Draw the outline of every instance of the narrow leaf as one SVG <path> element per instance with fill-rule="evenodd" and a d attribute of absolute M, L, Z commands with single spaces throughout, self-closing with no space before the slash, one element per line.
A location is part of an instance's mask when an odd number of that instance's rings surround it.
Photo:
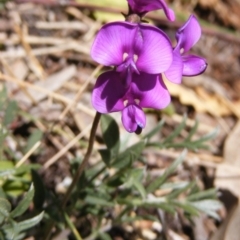
<path fill-rule="evenodd" d="M 149 132 L 145 135 L 144 134 L 143 139 L 149 139 L 153 136 L 158 132 L 160 131 L 164 124 L 164 120 L 162 119 L 157 125 L 156 127 L 155 127 Z"/>
<path fill-rule="evenodd" d="M 217 213 L 218 209 L 219 211 L 223 206 L 220 201 L 214 200 L 203 200 L 201 201 L 189 202 L 189 206 L 190 205 L 194 207 L 200 211 L 201 211 L 218 220 L 220 220 L 218 215 Z"/>
<path fill-rule="evenodd" d="M 3 121 L 3 125 L 6 126 L 11 123 L 14 119 L 18 108 L 16 103 L 15 101 L 11 101 L 7 106 L 7 108 L 6 108 L 4 117 Z"/>
<path fill-rule="evenodd" d="M 42 220 L 44 213 L 45 212 L 42 212 L 36 216 L 32 218 L 21 222 L 17 224 L 18 231 L 20 232 L 24 230 L 28 229 L 36 225 Z"/>
<path fill-rule="evenodd" d="M 10 214 L 11 217 L 13 218 L 17 217 L 21 215 L 27 210 L 29 206 L 32 201 L 34 194 L 34 189 L 32 186 L 30 189 L 22 200 L 18 205 Z"/>
<path fill-rule="evenodd" d="M 102 232 L 103 233 L 99 233 L 98 235 L 101 240 L 112 240 L 112 239 L 109 235 L 109 234 Z"/>
<path fill-rule="evenodd" d="M 181 154 L 166 170 L 163 175 L 157 178 L 152 182 L 151 182 L 147 188 L 147 192 L 149 193 L 155 191 L 157 189 L 165 182 L 169 175 L 171 175 L 176 169 L 183 161 L 187 152 L 185 149 Z"/>
<path fill-rule="evenodd" d="M 193 206 L 187 202 L 172 201 L 172 205 L 173 204 L 178 207 L 182 209 L 186 212 L 191 215 L 196 216 L 199 214 L 199 210 L 194 206 Z"/>
<path fill-rule="evenodd" d="M 9 215 L 10 210 L 11 212 L 11 204 L 4 198 L 0 198 L 0 225 L 4 220 L 4 219 L 8 217 Z"/>
<path fill-rule="evenodd" d="M 85 202 L 89 204 L 96 205 L 107 206 L 110 207 L 108 206 L 113 206 L 116 205 L 112 202 L 106 200 L 102 198 L 101 198 L 98 196 L 95 197 L 95 196 L 88 195 L 85 199 Z"/>
<path fill-rule="evenodd" d="M 119 168 L 123 168 L 127 166 L 131 166 L 132 163 L 139 158 L 140 154 L 141 154 L 143 149 L 144 149 L 145 143 L 141 141 L 142 142 L 137 143 L 130 147 L 120 154 L 118 156 L 114 161 L 112 165 L 112 167 Z"/>
<path fill-rule="evenodd" d="M 43 133 L 43 132 L 37 129 L 38 130 L 33 131 L 29 138 L 28 137 L 27 145 L 25 149 L 25 153 L 29 151 L 38 141 L 42 139 Z"/>
<path fill-rule="evenodd" d="M 186 121 L 187 117 L 185 114 L 184 117 L 181 123 L 180 125 L 179 123 L 179 126 L 166 138 L 165 139 L 162 144 L 164 144 L 170 142 L 176 137 L 179 135 L 182 130 L 186 125 Z"/>
<path fill-rule="evenodd" d="M 44 184 L 41 178 L 38 173 L 34 170 L 32 169 L 31 173 L 32 175 L 32 179 L 35 191 L 33 200 L 35 208 L 37 209 L 41 209 L 44 203 L 45 199 L 45 189 Z"/>
<path fill-rule="evenodd" d="M 199 144 L 207 141 L 212 139 L 218 134 L 219 130 L 217 127 L 216 129 L 215 129 L 211 132 L 205 135 L 199 139 L 193 142 L 195 144 Z"/>
<path fill-rule="evenodd" d="M 100 149 L 99 152 L 104 163 L 109 167 L 111 166 L 110 161 L 111 163 L 111 152 L 107 149 Z"/>
<path fill-rule="evenodd" d="M 213 199 L 217 197 L 217 190 L 215 189 L 207 189 L 209 190 L 202 191 L 192 194 L 188 196 L 187 195 L 187 200 L 190 201 L 196 201 L 204 199 Z"/>
<path fill-rule="evenodd" d="M 119 135 L 119 130 L 118 126 L 116 122 L 111 116 L 104 114 L 101 118 L 101 127 L 104 141 L 108 149 L 115 155 L 118 153 L 120 144 Z"/>
<path fill-rule="evenodd" d="M 193 127 L 191 129 L 187 137 L 186 139 L 185 137 L 185 141 L 190 141 L 192 137 L 195 133 L 198 127 L 199 123 L 199 122 L 200 121 L 196 120 Z"/>

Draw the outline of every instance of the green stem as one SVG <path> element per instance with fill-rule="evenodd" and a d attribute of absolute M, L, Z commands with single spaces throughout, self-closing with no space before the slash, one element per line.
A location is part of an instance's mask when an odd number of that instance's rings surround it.
<path fill-rule="evenodd" d="M 81 236 L 74 225 L 66 212 L 63 213 L 63 214 L 66 222 L 74 235 L 76 239 L 77 240 L 82 240 L 82 237 Z"/>

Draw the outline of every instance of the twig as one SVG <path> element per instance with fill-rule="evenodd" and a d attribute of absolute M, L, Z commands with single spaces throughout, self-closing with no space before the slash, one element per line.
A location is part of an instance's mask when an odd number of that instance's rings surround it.
<path fill-rule="evenodd" d="M 45 75 L 44 71 L 40 63 L 37 58 L 36 58 L 32 52 L 32 50 L 29 44 L 25 41 L 25 37 L 21 28 L 17 25 L 18 24 L 14 25 L 14 29 L 17 34 L 18 34 L 20 41 L 22 45 L 23 46 L 28 58 L 29 65 L 30 67 L 39 79 L 43 79 Z"/>
<path fill-rule="evenodd" d="M 21 166 L 32 154 L 41 144 L 41 141 L 38 141 L 38 142 L 34 144 L 34 145 L 23 157 L 19 162 L 17 162 L 16 166 L 17 168 Z"/>
<path fill-rule="evenodd" d="M 50 131 L 49 134 L 46 134 L 46 138 L 48 138 L 56 148 L 60 151 L 64 147 L 60 141 L 55 137 L 54 138 L 51 134 L 50 136 Z M 39 129 L 43 132 L 48 132 L 48 130 L 39 120 L 35 119 L 34 118 L 34 122 Z M 67 157 L 70 159 L 74 158 L 73 154 L 69 152 L 66 152 Z"/>
<path fill-rule="evenodd" d="M 24 82 L 18 79 L 5 75 L 0 72 L 0 80 L 2 80 L 16 83 L 17 84 L 20 86 L 33 89 L 37 91 L 42 92 L 51 97 L 54 99 L 61 101 L 68 104 L 72 103 L 72 100 L 57 93 L 53 92 L 41 87 L 30 83 Z M 94 111 L 90 109 L 82 104 L 78 103 L 77 106 L 78 109 L 86 113 L 91 116 L 94 116 Z"/>
<path fill-rule="evenodd" d="M 47 161 L 43 166 L 44 169 L 46 169 L 56 162 L 59 158 L 63 155 L 72 147 L 83 137 L 87 134 L 91 127 L 91 125 L 89 125 L 73 139 L 64 147 L 56 154 Z"/>
<path fill-rule="evenodd" d="M 6 59 L 0 58 L 0 60 L 2 63 L 4 67 L 7 71 L 11 77 L 15 78 L 15 77 L 14 73 L 13 73 L 11 68 L 9 66 L 5 60 Z M 29 99 L 33 104 L 36 104 L 36 101 L 35 100 L 31 95 L 24 87 L 20 86 L 20 87 L 23 92 Z"/>
<path fill-rule="evenodd" d="M 51 47 L 46 47 L 34 49 L 32 50 L 32 54 L 36 56 L 39 56 L 49 54 L 54 54 L 65 51 L 72 50 L 76 51 L 77 52 L 89 55 L 90 51 L 90 47 L 88 48 L 85 46 L 83 46 L 79 43 L 77 43 L 73 41 L 70 42 L 65 44 L 64 44 Z M 22 49 L 18 51 L 16 51 L 4 52 L 0 51 L 0 57 L 5 58 L 17 58 L 24 57 L 26 56 L 26 52 Z"/>
<path fill-rule="evenodd" d="M 59 117 L 59 120 L 61 120 L 65 117 L 68 112 L 76 103 L 79 99 L 81 95 L 87 87 L 94 76 L 101 70 L 103 66 L 101 65 L 99 65 L 92 73 L 79 90 L 75 96 L 74 100 L 69 104 L 68 105 L 64 110 Z"/>
<path fill-rule="evenodd" d="M 41 29 L 69 29 L 78 30 L 82 32 L 83 32 L 87 31 L 88 27 L 87 25 L 79 21 L 68 21 L 50 22 L 38 21 L 40 22 L 36 22 L 35 27 Z"/>

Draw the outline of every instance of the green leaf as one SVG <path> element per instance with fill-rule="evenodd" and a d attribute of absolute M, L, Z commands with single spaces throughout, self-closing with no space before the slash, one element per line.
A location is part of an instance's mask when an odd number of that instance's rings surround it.
<path fill-rule="evenodd" d="M 142 206 L 145 207 L 159 208 L 170 213 L 175 213 L 174 205 L 169 203 L 170 202 L 167 202 L 165 198 L 152 198 L 154 199 L 149 199 L 143 200 L 143 202 Z"/>
<path fill-rule="evenodd" d="M 207 189 L 209 190 L 201 191 L 200 191 L 196 193 L 192 194 L 188 196 L 187 195 L 187 200 L 190 201 L 196 201 L 204 199 L 213 199 L 217 197 L 217 190 L 215 189 Z"/>
<path fill-rule="evenodd" d="M 0 111 L 4 109 L 7 102 L 7 97 L 8 99 L 7 94 L 7 90 L 5 84 L 3 88 L 0 92 Z"/>
<path fill-rule="evenodd" d="M 13 218 L 17 217 L 21 215 L 27 210 L 29 206 L 32 201 L 34 194 L 34 189 L 32 186 L 30 189 L 19 204 L 18 205 L 10 214 L 11 217 Z"/>
<path fill-rule="evenodd" d="M 5 113 L 3 121 L 3 125 L 6 126 L 11 123 L 14 119 L 18 108 L 16 102 L 14 101 L 10 101 L 12 102 L 9 102 L 5 111 Z"/>
<path fill-rule="evenodd" d="M 18 236 L 20 236 L 20 232 L 21 232 L 34 226 L 40 222 L 42 220 L 43 216 L 43 212 L 38 215 L 30 219 L 22 221 L 22 222 L 17 223 L 13 221 L 12 221 L 7 225 L 5 225 L 3 231 L 5 235 L 5 239 L 8 240 L 12 240 L 19 239 Z"/>
<path fill-rule="evenodd" d="M 106 206 L 108 207 L 116 205 L 112 202 L 108 201 L 103 198 L 101 198 L 98 196 L 93 196 L 89 195 L 85 198 L 85 202 L 89 204 L 96 205 Z"/>
<path fill-rule="evenodd" d="M 111 166 L 111 162 L 110 164 L 111 160 L 111 152 L 107 149 L 100 149 L 99 152 L 104 163 L 109 167 Z"/>
<path fill-rule="evenodd" d="M 223 206 L 221 202 L 217 200 L 201 200 L 203 201 L 188 202 L 188 204 L 205 213 L 214 218 L 218 220 L 220 220 L 219 215 L 218 216 L 217 211 L 221 209 Z"/>
<path fill-rule="evenodd" d="M 0 225 L 4 220 L 4 219 L 8 217 L 11 210 L 11 204 L 4 198 L 0 198 Z"/>
<path fill-rule="evenodd" d="M 189 189 L 190 189 L 196 184 L 195 181 L 190 182 L 189 184 L 182 188 L 177 189 L 173 191 L 169 194 L 167 196 L 168 199 L 173 199 L 177 198 L 180 194 L 188 190 Z"/>
<path fill-rule="evenodd" d="M 217 127 L 216 129 L 215 129 L 211 132 L 205 135 L 199 139 L 195 141 L 192 142 L 195 144 L 200 144 L 207 141 L 212 139 L 218 134 L 219 130 Z"/>
<path fill-rule="evenodd" d="M 2 198 L 6 199 L 6 194 L 0 185 L 0 198 Z"/>
<path fill-rule="evenodd" d="M 187 152 L 185 149 L 181 154 L 166 170 L 163 175 L 157 178 L 152 182 L 148 185 L 147 190 L 148 193 L 153 192 L 161 186 L 167 179 L 176 169 L 183 161 Z"/>
<path fill-rule="evenodd" d="M 118 154 L 120 144 L 119 135 L 119 129 L 117 124 L 115 120 L 110 116 L 106 114 L 105 114 L 101 116 L 101 127 L 104 141 L 108 149 L 108 150 L 112 152 L 113 156 Z"/>
<path fill-rule="evenodd" d="M 147 197 L 146 196 L 146 192 L 144 187 L 142 183 L 136 180 L 133 182 L 133 186 L 138 190 L 142 197 L 143 198 Z"/>
<path fill-rule="evenodd" d="M 98 236 L 101 240 L 112 240 L 112 239 L 109 235 L 109 234 L 102 232 L 103 233 L 99 233 Z"/>
<path fill-rule="evenodd" d="M 0 163 L 1 161 L 0 168 L 0 173 L 6 171 L 4 170 L 14 169 L 14 165 L 12 161 L 6 160 L 1 160 Z"/>
<path fill-rule="evenodd" d="M 12 175 L 17 171 L 14 169 L 9 169 L 1 171 L 0 172 L 0 177 L 4 177 L 7 176 Z"/>
<path fill-rule="evenodd" d="M 33 131 L 29 138 L 28 137 L 27 145 L 25 149 L 25 153 L 29 151 L 38 141 L 42 139 L 43 133 L 43 132 L 38 129 L 34 131 Z"/>
<path fill-rule="evenodd" d="M 18 230 L 16 228 L 16 224 L 12 219 L 9 224 L 4 225 L 3 230 L 4 236 L 4 240 L 14 240 L 19 234 Z"/>
<path fill-rule="evenodd" d="M 175 213 L 174 206 L 175 205 L 171 204 L 167 201 L 166 202 L 166 198 L 154 198 L 156 197 L 149 199 L 142 199 L 134 197 L 130 196 L 132 197 L 121 198 L 117 198 L 117 200 L 118 204 L 130 207 L 135 207 L 154 208 L 160 208 L 171 213 Z"/>
<path fill-rule="evenodd" d="M 146 196 L 146 192 L 145 189 L 141 183 L 143 178 L 144 173 L 144 169 L 140 168 L 136 169 L 130 169 L 130 170 L 126 172 L 127 178 L 125 181 L 124 187 L 125 186 L 126 186 L 130 188 L 134 187 L 138 190 L 142 197 L 143 198 L 147 197 Z"/>
<path fill-rule="evenodd" d="M 14 180 L 10 181 L 9 179 L 9 181 L 5 181 L 2 187 L 8 196 L 9 195 L 13 197 L 16 197 L 20 195 L 24 192 L 26 191 L 26 186 L 29 185 L 25 183 L 19 179 L 19 181 Z"/>
<path fill-rule="evenodd" d="M 141 141 L 141 142 L 138 143 L 133 145 L 117 156 L 117 158 L 113 161 L 112 166 L 112 167 L 119 168 L 124 168 L 127 166 L 131 166 L 134 161 L 138 159 L 142 152 L 144 148 L 145 144 L 145 143 Z"/>
<path fill-rule="evenodd" d="M 45 212 L 41 212 L 41 213 L 34 217 L 23 221 L 18 223 L 16 227 L 17 227 L 19 233 L 20 232 L 24 230 L 28 229 L 36 225 L 42 220 L 44 213 Z"/>
<path fill-rule="evenodd" d="M 185 188 L 189 183 L 190 182 L 184 181 L 180 182 L 170 182 L 164 183 L 161 187 L 161 189 L 171 189 L 173 190 Z"/>
<path fill-rule="evenodd" d="M 199 212 L 196 208 L 197 207 L 193 206 L 188 202 L 182 202 L 176 201 L 172 201 L 171 203 L 178 207 L 182 209 L 189 214 L 193 216 L 198 216 Z"/>
<path fill-rule="evenodd" d="M 145 135 L 144 134 L 143 139 L 148 139 L 148 140 L 152 138 L 150 137 L 153 137 L 156 133 L 160 131 L 163 126 L 165 121 L 162 119 L 157 125 L 156 127 L 155 127 L 149 132 Z"/>
<path fill-rule="evenodd" d="M 31 173 L 32 175 L 32 179 L 35 191 L 34 197 L 33 199 L 34 205 L 36 209 L 41 209 L 44 203 L 45 199 L 45 189 L 44 184 L 41 178 L 36 171 L 32 169 Z"/>
<path fill-rule="evenodd" d="M 179 123 L 179 126 L 166 138 L 165 139 L 162 144 L 169 143 L 167 142 L 172 142 L 173 139 L 178 136 L 183 129 L 186 125 L 186 121 L 187 117 L 185 114 L 184 117 L 181 123 L 180 125 Z"/>
<path fill-rule="evenodd" d="M 32 169 L 35 169 L 36 170 L 41 168 L 41 165 L 39 164 L 28 164 L 26 165 L 21 165 L 20 167 L 16 168 L 16 175 L 21 175 L 29 173 Z"/>
<path fill-rule="evenodd" d="M 192 136 L 196 133 L 199 123 L 199 122 L 200 121 L 196 120 L 193 127 L 191 129 L 187 137 L 187 139 L 186 137 L 184 141 L 186 141 L 186 142 L 191 140 Z"/>

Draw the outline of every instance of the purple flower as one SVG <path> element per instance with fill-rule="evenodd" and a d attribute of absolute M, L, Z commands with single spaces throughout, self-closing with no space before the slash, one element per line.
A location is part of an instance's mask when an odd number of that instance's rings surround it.
<path fill-rule="evenodd" d="M 173 51 L 173 60 L 172 64 L 169 69 L 165 72 L 165 76 L 166 76 L 168 80 L 174 83 L 181 83 L 182 76 L 194 76 L 198 75 L 202 73 L 206 70 L 207 64 L 205 59 L 198 56 L 192 55 L 188 55 L 187 53 L 195 44 L 199 39 L 201 35 L 201 28 L 195 16 L 191 15 L 186 23 L 177 31 L 176 36 L 177 44 Z"/>
<path fill-rule="evenodd" d="M 129 5 L 130 11 L 130 13 L 135 13 L 141 16 L 145 15 L 148 12 L 156 10 L 163 9 L 164 12 L 167 17 L 170 21 L 174 21 L 175 20 L 175 16 L 174 11 L 167 7 L 167 5 L 164 0 L 127 0 Z"/>
<path fill-rule="evenodd" d="M 151 74 L 158 74 L 167 70 L 170 66 L 172 62 L 172 50 L 171 43 L 166 35 L 162 31 L 155 27 L 144 24 L 134 24 L 126 22 L 114 22 L 103 26 L 98 33 L 93 44 L 91 51 L 91 55 L 94 60 L 99 63 L 106 66 L 114 66 L 117 72 L 126 72 L 126 78 L 122 80 L 127 88 L 132 80 L 133 73 L 138 73 L 143 72 Z"/>
<path fill-rule="evenodd" d="M 160 75 L 158 74 L 149 74 L 142 72 L 138 74 L 134 72 L 132 74 L 132 81 L 127 89 L 124 83 L 124 78 L 125 80 L 127 72 L 122 72 L 120 73 L 114 70 L 111 70 L 100 75 L 98 78 L 92 94 L 92 104 L 96 110 L 102 113 L 107 113 L 119 111 L 122 111 L 122 122 L 125 128 L 129 132 L 141 132 L 141 129 L 145 127 L 146 122 L 146 118 L 142 108 L 148 108 L 161 109 L 165 107 L 169 104 L 170 100 L 170 96 L 168 91 Z"/>

